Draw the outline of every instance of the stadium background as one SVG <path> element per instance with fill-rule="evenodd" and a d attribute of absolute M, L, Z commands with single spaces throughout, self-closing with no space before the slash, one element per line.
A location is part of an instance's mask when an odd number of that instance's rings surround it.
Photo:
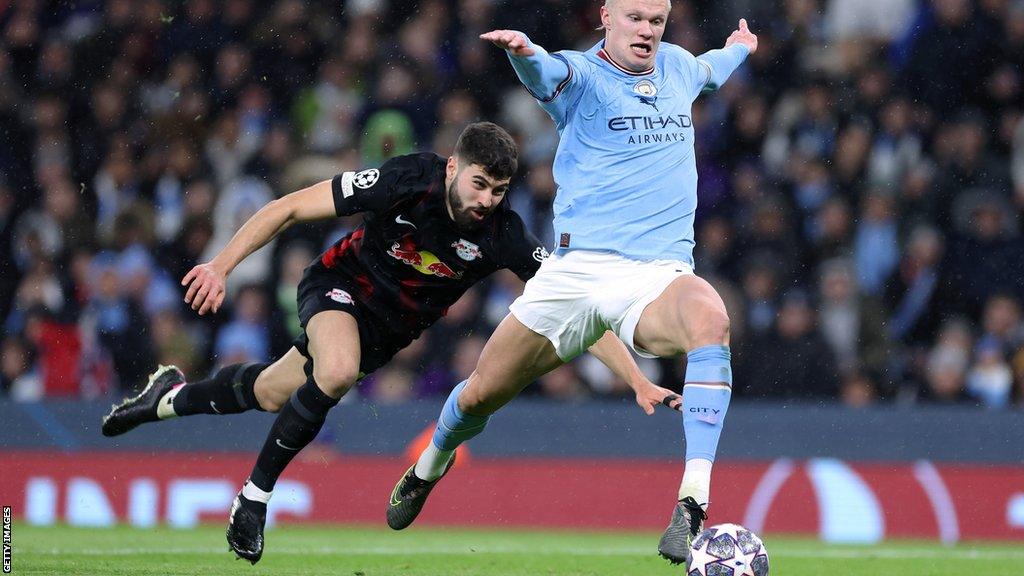
<path fill-rule="evenodd" d="M 463 125 L 477 119 L 497 120 L 520 141 L 522 170 L 508 199 L 549 246 L 555 132 L 498 51 L 475 37 L 493 27 L 518 27 L 545 47 L 586 49 L 598 38 L 596 2 L 202 0 L 58 2 L 0 1 L 0 310 L 4 324 L 0 386 L 5 471 L 0 494 L 23 520 L 85 524 L 219 521 L 267 424 L 265 415 L 163 423 L 114 442 L 100 442 L 97 422 L 109 401 L 138 386 L 156 363 L 173 363 L 195 378 L 223 364 L 268 359 L 283 351 L 296 329 L 294 294 L 300 271 L 325 245 L 358 223 L 351 219 L 292 229 L 234 271 L 227 305 L 216 317 L 198 318 L 181 302 L 180 276 L 221 248 L 239 224 L 270 199 L 346 170 L 378 165 L 391 155 L 426 149 L 447 155 Z M 1019 423 L 1024 394 L 1024 242 L 1018 237 L 1024 203 L 1024 3 L 1004 0 L 825 0 L 677 2 L 665 38 L 697 53 L 719 46 L 740 16 L 748 18 L 761 46 L 720 93 L 694 105 L 700 193 L 695 266 L 726 298 L 732 320 L 737 395 L 715 484 L 715 513 L 738 521 L 760 513 L 763 528 L 867 542 L 887 535 L 1024 538 L 1024 460 Z M 438 496 L 436 522 L 507 522 L 657 528 L 681 468 L 678 423 L 666 413 L 642 420 L 625 387 L 586 357 L 541 379 L 472 449 L 459 492 L 485 498 L 469 512 Z M 282 518 L 377 522 L 376 508 L 451 384 L 469 372 L 484 341 L 522 287 L 511 275 L 501 275 L 472 291 L 420 340 L 371 377 L 333 414 L 312 458 L 296 469 Z M 598 489 L 596 517 L 572 519 L 564 506 L 542 516 L 535 486 L 559 483 L 571 494 Z M 652 500 L 633 509 L 610 489 L 637 477 L 648 474 Z M 525 483 L 504 514 L 488 514 L 495 476 Z M 678 389 L 683 367 L 677 362 L 644 363 L 652 380 Z M 332 475 L 365 487 L 367 498 L 330 489 Z M 798 508 L 812 520 L 788 525 Z M 188 481 L 223 482 L 190 491 Z"/>

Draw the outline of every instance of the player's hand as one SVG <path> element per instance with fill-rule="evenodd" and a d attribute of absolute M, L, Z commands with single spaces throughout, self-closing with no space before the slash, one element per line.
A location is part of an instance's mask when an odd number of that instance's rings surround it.
<path fill-rule="evenodd" d="M 213 264 L 209 262 L 197 265 L 188 272 L 182 280 L 181 285 L 188 287 L 184 301 L 190 304 L 192 309 L 198 311 L 199 315 L 205 315 L 208 311 L 217 312 L 225 297 L 226 274 L 217 269 Z"/>
<path fill-rule="evenodd" d="M 739 28 L 731 33 L 725 44 L 726 48 L 734 44 L 738 43 L 746 45 L 749 49 L 749 53 L 753 54 L 756 50 L 758 45 L 757 36 L 750 32 L 746 19 L 739 19 Z"/>
<path fill-rule="evenodd" d="M 640 385 L 635 387 L 636 395 L 636 402 L 644 411 L 648 415 L 653 415 L 657 406 L 661 404 L 678 411 L 682 411 L 682 397 L 668 389 L 655 385 L 648 381 Z"/>
<path fill-rule="evenodd" d="M 496 30 L 480 35 L 480 38 L 491 42 L 500 48 L 506 50 L 515 56 L 531 56 L 535 54 L 535 50 L 529 47 L 526 37 L 522 32 L 511 30 Z"/>

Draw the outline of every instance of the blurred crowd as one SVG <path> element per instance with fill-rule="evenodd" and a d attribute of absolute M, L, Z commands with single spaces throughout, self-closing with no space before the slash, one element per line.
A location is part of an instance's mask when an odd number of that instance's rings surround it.
<path fill-rule="evenodd" d="M 213 256 L 249 216 L 270 200 L 343 171 L 378 165 L 391 156 L 425 149 L 448 155 L 460 130 L 472 120 L 491 119 L 510 129 L 521 145 L 521 168 L 508 199 L 542 240 L 551 240 L 552 160 L 558 137 L 550 120 L 516 81 L 505 55 L 476 37 L 491 28 L 518 28 L 547 49 L 587 49 L 600 38 L 597 0 L 307 0 L 21 0 L 0 2 L 0 318 L 3 322 L 0 394 L 22 400 L 113 395 L 141 386 L 157 364 L 175 364 L 194 379 L 221 365 L 275 358 L 297 333 L 295 293 L 303 269 L 322 249 L 358 224 L 357 217 L 293 228 L 239 266 L 230 277 L 227 305 L 215 316 L 199 317 L 184 305 L 179 280 L 192 266 Z M 1024 2 L 1019 0 L 674 0 L 665 39 L 698 54 L 721 45 L 740 17 L 747 18 L 761 46 L 718 94 L 699 98 L 694 108 L 700 189 L 695 270 L 718 287 L 731 313 L 736 395 L 753 398 L 871 403 L 960 403 L 999 407 L 1024 404 L 1024 241 L 1020 236 L 1024 197 Z M 523 286 L 513 275 L 499 274 L 469 292 L 435 327 L 361 385 L 357 393 L 383 403 L 442 394 L 471 371 L 487 337 Z M 628 388 L 587 355 L 543 378 L 531 393 L 568 400 L 628 395 Z M 652 380 L 678 390 L 684 365 L 677 360 L 641 362 Z"/>

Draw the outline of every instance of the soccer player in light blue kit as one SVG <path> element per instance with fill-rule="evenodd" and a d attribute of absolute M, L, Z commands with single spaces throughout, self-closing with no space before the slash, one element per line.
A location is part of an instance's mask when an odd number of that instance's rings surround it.
<path fill-rule="evenodd" d="M 717 89 L 758 45 L 743 19 L 723 47 L 696 57 L 677 45 L 660 43 L 670 11 L 670 0 L 607 0 L 600 10 L 606 38 L 586 52 L 564 51 L 550 54 L 516 30 L 495 30 L 480 37 L 505 49 L 519 78 L 555 122 L 561 137 L 553 167 L 558 189 L 554 204 L 555 253 L 546 260 L 489 340 L 471 377 L 454 388 L 442 411 L 432 442 L 395 488 L 388 509 L 388 524 L 397 530 L 408 526 L 420 511 L 431 489 L 450 467 L 456 446 L 483 431 L 489 416 L 537 378 L 583 352 L 609 329 L 644 357 L 688 355 L 682 403 L 686 453 L 686 467 L 670 523 L 659 545 L 660 554 L 674 563 L 684 563 L 691 539 L 701 531 L 708 503 L 711 470 L 731 393 L 729 322 L 724 303 L 710 284 L 693 274 L 694 216 L 697 205 L 697 178 L 691 105 L 701 92 Z M 673 408 L 680 402 L 673 394 L 662 401 Z"/>

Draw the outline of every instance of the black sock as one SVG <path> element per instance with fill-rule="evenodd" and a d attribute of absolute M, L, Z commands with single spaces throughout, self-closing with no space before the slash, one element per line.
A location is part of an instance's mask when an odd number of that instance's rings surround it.
<path fill-rule="evenodd" d="M 244 412 L 252 409 L 263 410 L 256 399 L 254 391 L 254 384 L 259 374 L 271 364 L 255 363 L 253 364 L 235 364 L 222 368 L 211 378 L 193 383 L 185 384 L 173 399 L 174 412 L 179 416 L 198 414 L 232 414 Z"/>
<path fill-rule="evenodd" d="M 270 431 L 249 480 L 258 488 L 267 492 L 272 491 L 277 479 L 295 455 L 315 438 L 322 426 L 330 409 L 340 400 L 332 398 L 319 389 L 313 379 L 309 378 L 306 383 L 295 391 L 281 409 Z"/>

